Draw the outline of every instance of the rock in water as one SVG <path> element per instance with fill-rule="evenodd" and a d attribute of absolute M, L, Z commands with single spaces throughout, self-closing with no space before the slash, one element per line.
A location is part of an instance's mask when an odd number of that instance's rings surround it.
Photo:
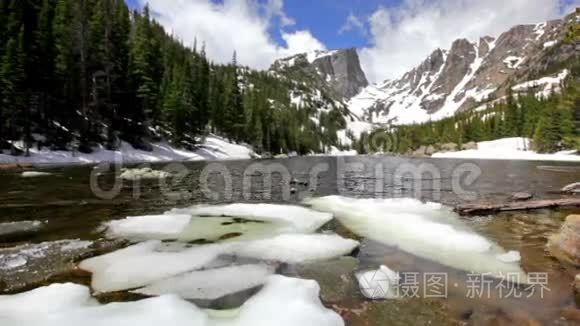
<path fill-rule="evenodd" d="M 566 263 L 576 266 L 580 266 L 580 215 L 571 215 L 566 218 L 566 221 L 558 233 L 552 236 L 549 240 L 547 246 L 551 254 L 559 260 Z"/>
<path fill-rule="evenodd" d="M 511 199 L 511 200 L 516 201 L 525 201 L 529 200 L 534 197 L 533 196 L 532 194 L 524 192 L 519 192 L 512 194 Z"/>

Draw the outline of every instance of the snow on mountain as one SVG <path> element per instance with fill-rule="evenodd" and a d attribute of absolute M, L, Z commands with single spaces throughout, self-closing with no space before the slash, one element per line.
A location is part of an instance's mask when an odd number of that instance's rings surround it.
<path fill-rule="evenodd" d="M 576 54 L 574 46 L 562 45 L 559 41 L 566 31 L 567 23 L 575 18 L 573 14 L 565 18 L 532 25 L 519 25 L 500 35 L 497 39 L 489 36 L 483 37 L 477 42 L 471 42 L 465 39 L 457 39 L 451 46 L 449 50 L 437 49 L 420 64 L 398 79 L 385 81 L 381 84 L 371 85 L 349 100 L 348 104 L 350 112 L 361 121 L 378 125 L 389 124 L 400 125 L 439 120 L 453 115 L 460 111 L 474 108 L 486 101 L 500 98 L 505 95 L 511 83 L 516 83 L 514 90 L 520 91 L 535 86 L 546 85 L 541 94 L 546 95 L 547 90 L 554 88 L 566 77 L 565 71 L 554 77 L 537 78 L 549 67 L 567 60 Z"/>

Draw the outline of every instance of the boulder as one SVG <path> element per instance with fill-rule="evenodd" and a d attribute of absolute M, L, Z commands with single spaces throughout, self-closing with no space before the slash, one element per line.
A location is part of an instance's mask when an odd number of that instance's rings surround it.
<path fill-rule="evenodd" d="M 560 231 L 551 237 L 548 242 L 547 247 L 551 254 L 556 258 L 562 262 L 576 266 L 580 266 L 580 215 L 571 215 L 567 217 L 565 222 Z"/>
<path fill-rule="evenodd" d="M 462 150 L 476 150 L 478 149 L 478 145 L 477 143 L 472 141 L 462 145 Z"/>
<path fill-rule="evenodd" d="M 433 155 L 436 151 L 435 147 L 432 145 L 428 145 L 430 146 L 427 146 L 424 153 L 425 153 L 425 155 L 429 156 Z"/>
<path fill-rule="evenodd" d="M 533 198 L 533 195 L 529 193 L 525 192 L 518 192 L 512 194 L 511 199 L 513 201 L 525 201 L 529 200 Z"/>
<path fill-rule="evenodd" d="M 415 157 L 425 157 L 426 155 L 426 147 L 424 146 L 422 146 L 417 149 L 418 150 L 413 151 L 411 155 Z"/>
<path fill-rule="evenodd" d="M 443 152 L 453 152 L 457 151 L 458 147 L 458 145 L 454 143 L 445 143 L 447 144 L 442 144 L 440 147 L 440 151 Z"/>

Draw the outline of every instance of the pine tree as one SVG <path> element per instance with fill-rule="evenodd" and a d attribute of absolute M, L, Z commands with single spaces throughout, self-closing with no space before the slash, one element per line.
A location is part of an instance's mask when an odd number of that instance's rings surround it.
<path fill-rule="evenodd" d="M 22 27 L 17 36 L 9 39 L 6 45 L 6 50 L 0 62 L 0 122 L 2 125 L 0 128 L 0 139 L 9 140 L 14 140 L 19 139 L 24 129 L 29 124 L 27 111 L 26 113 L 24 81 L 25 81 L 25 61 L 23 47 L 24 31 Z"/>

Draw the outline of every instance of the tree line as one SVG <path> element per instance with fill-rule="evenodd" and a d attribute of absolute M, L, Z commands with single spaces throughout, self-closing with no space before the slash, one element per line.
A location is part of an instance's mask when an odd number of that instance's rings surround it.
<path fill-rule="evenodd" d="M 121 139 L 140 149 L 150 149 L 150 142 L 165 140 L 184 148 L 193 149 L 207 133 L 212 132 L 236 141 L 249 143 L 260 151 L 276 153 L 294 151 L 301 153 L 323 152 L 330 146 L 340 146 L 336 133 L 337 128 L 345 126 L 344 115 L 345 109 L 323 92 L 314 96 L 310 85 L 266 71 L 259 72 L 239 66 L 234 51 L 231 63 L 226 65 L 214 64 L 207 58 L 203 43 L 186 44 L 169 34 L 153 19 L 148 6 L 141 11 L 131 11 L 123 0 L 5 0 L 0 2 L 0 150 L 9 150 L 16 155 L 34 146 L 57 150 L 75 150 L 90 152 L 94 146 L 102 144 L 111 149 L 119 148 Z M 292 102 L 292 94 L 301 94 L 307 99 L 299 103 Z"/>

